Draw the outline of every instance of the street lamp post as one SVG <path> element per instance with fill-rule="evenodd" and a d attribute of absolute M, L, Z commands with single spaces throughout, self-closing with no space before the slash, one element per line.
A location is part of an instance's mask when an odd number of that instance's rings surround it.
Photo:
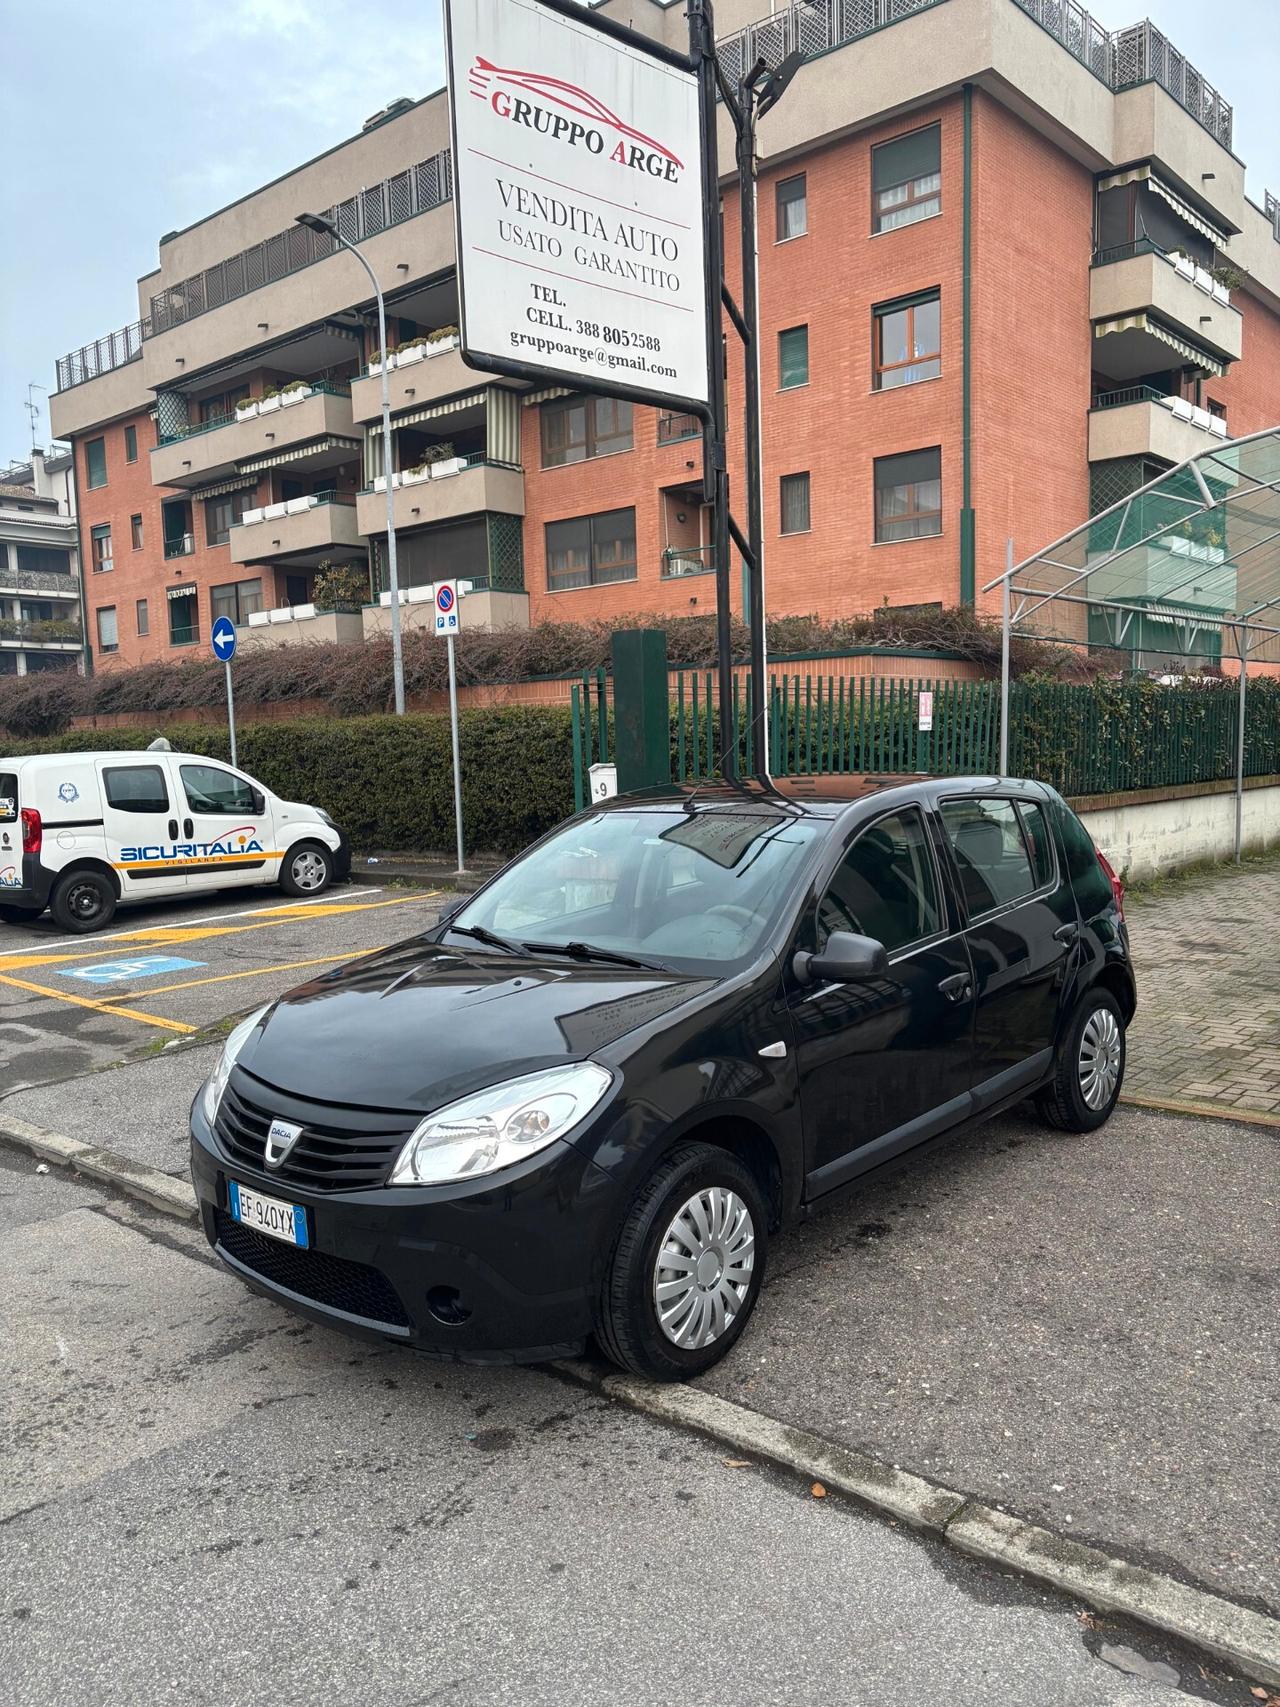
<path fill-rule="evenodd" d="M 386 506 L 388 567 L 391 601 L 391 626 L 395 714 L 404 715 L 405 700 L 400 601 L 397 566 L 392 469 L 393 459 L 390 413 L 385 305 L 383 294 L 373 269 L 358 246 L 345 237 L 332 220 L 318 214 L 305 213 L 295 216 L 296 222 L 320 234 L 328 236 L 355 255 L 366 272 L 373 287 L 377 306 L 381 360 L 381 403 Z"/>

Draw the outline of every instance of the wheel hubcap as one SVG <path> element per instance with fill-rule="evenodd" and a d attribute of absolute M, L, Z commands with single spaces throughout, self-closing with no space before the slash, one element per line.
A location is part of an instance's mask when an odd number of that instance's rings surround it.
<path fill-rule="evenodd" d="M 69 907 L 76 917 L 82 919 L 92 918 L 99 909 L 100 903 L 98 893 L 89 886 L 78 886 L 73 889 L 69 898 Z"/>
<path fill-rule="evenodd" d="M 675 1215 L 664 1236 L 654 1267 L 653 1294 L 658 1320 L 664 1334 L 672 1343 L 689 1350 L 710 1346 L 724 1334 L 741 1311 L 750 1290 L 754 1260 L 754 1226 L 748 1206 L 734 1191 L 720 1187 L 707 1187 L 688 1199 Z"/>
<path fill-rule="evenodd" d="M 1078 1065 L 1078 1075 L 1082 1095 L 1088 1107 L 1095 1111 L 1103 1109 L 1114 1094 L 1119 1079 L 1122 1051 L 1122 1036 L 1114 1015 L 1109 1008 L 1098 1008 L 1087 1020 L 1081 1040 Z"/>
<path fill-rule="evenodd" d="M 301 889 L 312 890 L 322 885 L 326 874 L 325 862 L 316 854 L 308 852 L 298 856 L 293 862 L 292 871 L 294 880 Z"/>

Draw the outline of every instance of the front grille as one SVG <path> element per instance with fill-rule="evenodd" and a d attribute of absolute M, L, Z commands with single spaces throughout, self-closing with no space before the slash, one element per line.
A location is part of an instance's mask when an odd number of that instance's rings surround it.
<path fill-rule="evenodd" d="M 225 1089 L 216 1122 L 216 1132 L 227 1156 L 274 1178 L 318 1191 L 347 1190 L 384 1184 L 391 1166 L 413 1129 L 410 1123 L 396 1123 L 394 1116 L 364 1116 L 375 1124 L 369 1131 L 322 1123 L 304 1122 L 302 1135 L 280 1167 L 267 1170 L 264 1159 L 266 1135 L 274 1115 L 229 1086 Z M 362 1118 L 352 1110 L 352 1118 Z"/>
<path fill-rule="evenodd" d="M 270 1239 L 238 1223 L 222 1210 L 216 1212 L 218 1243 L 230 1255 L 265 1280 L 307 1298 L 320 1305 L 389 1325 L 408 1328 L 412 1324 L 397 1293 L 383 1274 L 375 1268 L 318 1251 L 293 1247 Z"/>

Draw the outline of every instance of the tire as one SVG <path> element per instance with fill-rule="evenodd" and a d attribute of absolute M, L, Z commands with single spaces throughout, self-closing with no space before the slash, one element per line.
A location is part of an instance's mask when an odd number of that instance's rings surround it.
<path fill-rule="evenodd" d="M 709 1369 L 729 1351 L 744 1329 L 759 1295 L 767 1259 L 768 1208 L 756 1178 L 736 1157 L 714 1146 L 691 1142 L 680 1145 L 659 1163 L 628 1209 L 612 1253 L 597 1306 L 596 1337 L 607 1357 L 630 1373 L 660 1381 L 688 1380 Z M 683 1291 L 668 1292 L 666 1303 L 672 1315 L 664 1328 L 657 1296 L 660 1253 L 672 1259 L 663 1269 L 663 1287 L 679 1287 L 688 1275 Z M 707 1259 L 701 1280 L 690 1259 L 699 1248 Z M 690 1210 L 695 1202 L 700 1208 L 703 1234 Z"/>
<path fill-rule="evenodd" d="M 302 842 L 288 850 L 283 859 L 278 880 L 280 888 L 288 895 L 311 897 L 320 894 L 332 884 L 334 876 L 334 858 L 331 850 L 317 842 Z"/>
<path fill-rule="evenodd" d="M 110 879 L 102 872 L 92 869 L 77 869 L 65 874 L 54 884 L 48 908 L 58 929 L 71 934 L 84 934 L 104 929 L 111 921 L 116 911 L 117 897 Z"/>
<path fill-rule="evenodd" d="M 1037 1109 L 1048 1124 L 1062 1131 L 1085 1132 L 1096 1130 L 1108 1120 L 1116 1104 L 1123 1083 L 1126 1060 L 1125 1024 L 1119 1005 L 1109 990 L 1095 989 L 1085 994 L 1071 1019 L 1059 1049 L 1052 1080 L 1036 1098 Z"/>

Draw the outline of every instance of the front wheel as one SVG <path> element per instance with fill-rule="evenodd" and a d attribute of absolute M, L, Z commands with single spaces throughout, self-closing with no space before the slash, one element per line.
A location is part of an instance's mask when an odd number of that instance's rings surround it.
<path fill-rule="evenodd" d="M 1126 1061 L 1125 1025 L 1119 1005 L 1109 991 L 1099 988 L 1086 993 L 1069 1023 L 1057 1056 L 1053 1078 L 1037 1098 L 1038 1111 L 1049 1124 L 1061 1130 L 1077 1132 L 1095 1131 L 1111 1116 L 1122 1087 Z"/>
<path fill-rule="evenodd" d="M 329 849 L 318 843 L 306 842 L 291 849 L 284 855 L 278 884 L 287 894 L 311 897 L 324 891 L 333 880 L 333 856 Z"/>
<path fill-rule="evenodd" d="M 665 1157 L 638 1193 L 623 1222 L 599 1299 L 595 1335 L 605 1353 L 625 1370 L 655 1380 L 686 1380 L 701 1374 L 722 1358 L 742 1333 L 758 1298 L 767 1259 L 767 1205 L 754 1175 L 730 1153 L 706 1144 L 687 1142 Z"/>

